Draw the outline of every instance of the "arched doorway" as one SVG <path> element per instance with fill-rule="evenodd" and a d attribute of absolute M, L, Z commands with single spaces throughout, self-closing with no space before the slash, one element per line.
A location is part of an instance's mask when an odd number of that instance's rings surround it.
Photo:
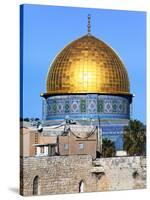
<path fill-rule="evenodd" d="M 82 179 L 79 184 L 79 193 L 83 193 L 84 191 L 84 183 Z"/>
<path fill-rule="evenodd" d="M 38 195 L 39 193 L 39 176 L 35 176 L 35 177 L 33 181 L 33 195 Z"/>

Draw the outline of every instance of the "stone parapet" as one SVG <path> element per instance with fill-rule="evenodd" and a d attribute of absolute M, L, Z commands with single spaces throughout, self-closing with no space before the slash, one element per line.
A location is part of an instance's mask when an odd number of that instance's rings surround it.
<path fill-rule="evenodd" d="M 90 192 L 107 191 L 114 190 L 137 189 L 146 188 L 146 157 L 123 157 L 103 158 L 93 161 L 91 155 L 73 155 L 71 156 L 54 156 L 50 157 L 46 156 L 40 157 L 31 157 L 21 158 L 20 184 L 20 194 L 25 196 L 29 196 L 33 195 L 33 181 L 36 176 L 39 176 L 38 195 L 54 194 L 71 193 L 76 193 L 80 192 L 79 187 L 82 180 L 84 184 L 84 192 Z"/>

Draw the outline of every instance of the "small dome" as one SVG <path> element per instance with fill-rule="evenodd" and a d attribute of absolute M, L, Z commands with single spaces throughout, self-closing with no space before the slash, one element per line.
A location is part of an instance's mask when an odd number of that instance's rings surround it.
<path fill-rule="evenodd" d="M 56 57 L 50 67 L 47 78 L 47 94 L 75 94 L 90 93 L 123 94 L 129 94 L 130 90 L 129 81 L 127 72 L 122 62 L 119 57 L 114 51 L 114 50 L 102 41 L 93 36 L 88 34 L 72 42 L 63 49 Z"/>

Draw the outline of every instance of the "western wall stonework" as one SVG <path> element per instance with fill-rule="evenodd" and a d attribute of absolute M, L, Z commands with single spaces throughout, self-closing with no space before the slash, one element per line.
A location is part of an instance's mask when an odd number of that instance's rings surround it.
<path fill-rule="evenodd" d="M 33 195 L 33 181 L 36 176 L 40 177 L 39 178 L 38 194 L 41 195 L 51 194 L 74 193 L 79 193 L 79 185 L 82 180 L 84 184 L 84 192 L 92 192 L 105 191 L 116 190 L 135 189 L 139 189 L 146 188 L 146 158 L 134 156 L 135 157 L 124 157 L 102 158 L 93 161 L 91 155 L 74 155 L 72 156 L 54 156 L 50 157 L 46 156 L 40 157 L 27 157 L 21 158 L 20 185 L 20 194 L 26 196 Z"/>

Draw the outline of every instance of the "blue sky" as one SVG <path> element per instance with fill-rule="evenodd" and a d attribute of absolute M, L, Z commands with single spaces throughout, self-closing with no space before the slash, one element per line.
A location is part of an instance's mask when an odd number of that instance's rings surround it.
<path fill-rule="evenodd" d="M 23 102 L 23 117 L 42 117 L 42 100 L 39 93 L 46 91 L 46 77 L 50 64 L 58 52 L 67 44 L 81 36 L 87 33 L 87 15 L 90 13 L 92 17 L 91 22 L 91 33 L 108 44 L 118 53 L 127 68 L 131 87 L 131 93 L 135 94 L 133 101 L 133 112 L 132 117 L 140 120 L 145 123 L 146 121 L 146 12 L 125 11 L 107 10 L 103 9 L 79 8 L 38 5 L 24 5 L 23 36 Z"/>

